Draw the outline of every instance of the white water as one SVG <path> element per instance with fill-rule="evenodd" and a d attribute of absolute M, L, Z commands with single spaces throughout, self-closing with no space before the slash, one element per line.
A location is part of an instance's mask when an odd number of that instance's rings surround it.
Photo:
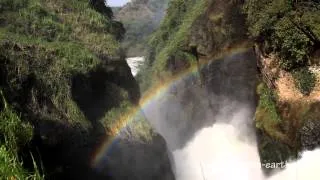
<path fill-rule="evenodd" d="M 319 149 L 317 150 L 304 152 L 302 159 L 296 162 L 290 163 L 285 170 L 278 173 L 269 179 L 271 180 L 319 180 L 320 178 L 320 171 L 319 173 L 320 168 L 318 163 L 320 162 L 320 151 Z"/>
<path fill-rule="evenodd" d="M 139 71 L 140 64 L 141 65 L 142 65 L 145 59 L 144 57 L 130 57 L 126 59 L 127 62 L 130 68 L 133 75 L 134 76 L 136 76 Z"/>
<path fill-rule="evenodd" d="M 173 152 L 175 163 L 175 174 L 177 180 L 258 180 L 320 180 L 320 168 L 318 163 L 320 162 L 320 150 L 304 153 L 302 159 L 296 162 L 289 163 L 284 170 L 276 173 L 272 176 L 268 178 L 263 175 L 259 157 L 255 143 L 250 143 L 239 139 L 239 128 L 231 125 L 216 124 L 208 128 L 202 129 L 190 143 L 184 148 Z M 234 120 L 244 118 L 241 114 L 240 110 L 239 114 L 234 116 Z"/>
<path fill-rule="evenodd" d="M 245 180 L 250 179 L 255 180 L 264 179 L 260 169 L 259 158 L 255 143 L 247 139 L 240 132 L 241 125 L 236 126 L 236 122 L 245 122 L 248 114 L 247 109 L 241 109 L 233 115 L 230 124 L 223 124 L 217 123 L 210 127 L 205 128 L 200 131 L 191 142 L 189 142 L 185 148 L 174 151 L 173 153 L 176 165 L 175 170 L 177 180 L 212 180 L 216 179 L 221 180 L 234 180 L 232 179 Z M 223 122 L 225 119 L 221 119 L 217 121 Z M 224 114 L 220 117 L 223 118 Z"/>

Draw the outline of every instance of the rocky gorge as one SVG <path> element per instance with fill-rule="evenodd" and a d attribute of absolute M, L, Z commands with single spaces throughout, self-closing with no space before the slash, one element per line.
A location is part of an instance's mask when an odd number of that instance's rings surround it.
<path fill-rule="evenodd" d="M 156 2 L 151 0 L 133 1 L 121 9 L 108 8 L 102 0 L 85 1 L 42 0 L 10 1 L 4 0 L 0 5 L 0 147 L 0 177 L 4 179 L 111 179 L 119 180 L 132 179 L 186 180 L 215 179 L 253 179 L 264 180 L 302 178 L 317 179 L 315 162 L 319 159 L 318 153 L 320 129 L 319 80 L 319 2 L 311 0 L 300 1 L 270 0 L 257 1 L 191 0 L 176 0 Z M 131 14 L 139 20 L 139 10 L 146 10 L 143 20 L 152 19 L 155 14 L 161 17 L 152 27 L 146 26 L 146 33 L 141 35 L 144 45 L 141 50 L 127 53 L 123 49 L 131 48 L 125 42 L 136 43 L 125 36 L 125 30 L 131 35 L 141 32 L 134 25 L 117 21 Z M 288 167 L 269 168 L 261 165 L 285 162 Z M 144 58 L 126 58 L 132 56 L 144 56 Z M 141 46 L 141 41 L 137 41 L 136 47 Z M 117 14 L 114 18 L 113 11 Z"/>

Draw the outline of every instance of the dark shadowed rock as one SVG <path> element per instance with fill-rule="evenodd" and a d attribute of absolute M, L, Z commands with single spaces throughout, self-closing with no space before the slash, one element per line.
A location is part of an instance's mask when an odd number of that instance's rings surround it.
<path fill-rule="evenodd" d="M 301 143 L 302 149 L 307 150 L 313 150 L 318 147 L 320 146 L 320 121 L 311 120 L 307 120 L 304 124 L 300 131 L 301 137 Z"/>
<path fill-rule="evenodd" d="M 121 133 L 118 137 L 114 139 L 103 158 L 97 166 L 96 169 L 101 173 L 113 179 L 118 180 L 128 180 L 126 179 L 135 180 L 173 180 L 175 179 L 174 175 L 172 171 L 170 160 L 170 153 L 167 149 L 166 141 L 158 134 L 154 132 L 150 129 L 152 132 L 147 140 L 141 137 L 134 135 L 136 130 L 131 128 L 137 125 L 134 123 L 125 129 L 125 133 Z"/>

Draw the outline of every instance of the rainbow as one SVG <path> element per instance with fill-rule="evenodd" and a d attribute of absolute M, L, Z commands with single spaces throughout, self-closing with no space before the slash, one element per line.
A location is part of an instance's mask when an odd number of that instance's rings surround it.
<path fill-rule="evenodd" d="M 105 137 L 104 141 L 98 148 L 93 155 L 91 162 L 92 167 L 95 168 L 99 165 L 101 161 L 108 153 L 123 129 L 125 129 L 139 114 L 139 113 L 152 104 L 165 94 L 171 87 L 189 77 L 198 73 L 198 68 L 196 64 L 186 70 L 160 82 L 156 85 L 152 86 L 143 96 L 140 100 L 139 106 L 134 107 L 124 114 L 120 118 L 110 131 Z M 240 44 L 240 47 L 229 49 L 231 50 L 226 50 L 219 54 L 213 57 L 207 58 L 211 60 L 201 60 L 200 65 L 202 67 L 215 60 L 223 59 L 225 57 L 234 55 L 248 51 L 247 45 Z"/>

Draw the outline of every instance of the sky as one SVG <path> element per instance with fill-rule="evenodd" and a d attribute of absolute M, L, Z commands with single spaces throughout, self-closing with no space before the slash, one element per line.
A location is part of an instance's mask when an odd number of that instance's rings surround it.
<path fill-rule="evenodd" d="M 125 4 L 131 0 L 107 0 L 107 4 L 112 7 L 115 6 L 121 6 Z"/>

